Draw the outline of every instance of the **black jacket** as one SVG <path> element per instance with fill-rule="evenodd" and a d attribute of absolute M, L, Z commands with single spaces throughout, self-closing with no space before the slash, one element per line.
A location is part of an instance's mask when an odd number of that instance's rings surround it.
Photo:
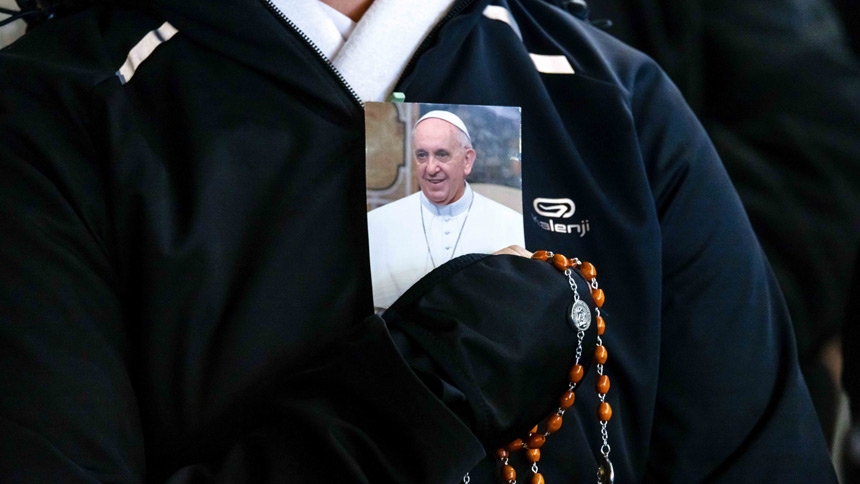
<path fill-rule="evenodd" d="M 483 453 L 524 432 L 552 409 L 564 385 L 575 339 L 562 322 L 571 293 L 565 278 L 545 263 L 509 257 L 462 256 L 432 273 L 381 318 L 371 315 L 364 198 L 363 107 L 304 40 L 264 4 L 254 0 L 195 2 L 165 0 L 138 7 L 101 5 L 46 24 L 0 53 L 0 346 L 0 476 L 4 481 L 121 482 L 455 482 L 470 470 L 471 482 L 493 482 L 496 464 Z M 396 87 L 412 102 L 513 105 L 522 107 L 526 244 L 592 261 L 605 291 L 611 403 L 616 412 L 608 427 L 618 482 L 831 482 L 835 479 L 797 366 L 788 313 L 736 195 L 709 140 L 678 92 L 652 61 L 548 3 L 530 0 L 502 1 L 518 24 L 521 40 L 508 25 L 481 15 L 488 1 L 461 1 L 430 37 Z M 563 429 L 551 438 L 540 464 L 549 482 L 592 482 L 601 445 L 590 371 Z M 115 74 L 134 44 L 167 20 L 180 32 L 149 55 L 126 85 Z M 577 207 L 571 222 L 589 221 L 585 236 L 549 230 L 551 219 L 532 208 L 535 198 L 570 198 Z M 565 55 L 576 74 L 540 74 L 527 54 Z"/>

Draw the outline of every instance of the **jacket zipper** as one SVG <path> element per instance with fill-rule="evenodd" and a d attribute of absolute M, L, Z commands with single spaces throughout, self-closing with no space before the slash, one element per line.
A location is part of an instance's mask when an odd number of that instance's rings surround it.
<path fill-rule="evenodd" d="M 290 19 L 270 0 L 262 0 L 268 9 L 285 23 L 309 46 L 326 65 L 345 90 L 348 92 L 351 97 L 363 110 L 365 105 L 356 92 L 348 83 L 341 73 L 337 69 L 317 45 Z"/>

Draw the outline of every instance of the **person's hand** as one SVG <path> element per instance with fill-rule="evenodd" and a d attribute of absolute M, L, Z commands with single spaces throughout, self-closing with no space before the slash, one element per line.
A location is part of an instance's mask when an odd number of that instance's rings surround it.
<path fill-rule="evenodd" d="M 492 253 L 492 255 L 515 255 L 523 257 L 530 258 L 533 254 L 529 251 L 522 247 L 517 245 L 512 245 Z"/>

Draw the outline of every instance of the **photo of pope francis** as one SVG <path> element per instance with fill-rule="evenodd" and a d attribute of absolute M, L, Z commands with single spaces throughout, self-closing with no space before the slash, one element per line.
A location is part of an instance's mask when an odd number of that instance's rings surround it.
<path fill-rule="evenodd" d="M 374 299 L 374 306 L 379 309 L 387 308 L 411 286 L 427 273 L 455 257 L 470 253 L 491 253 L 511 245 L 524 246 L 523 223 L 520 213 L 475 192 L 466 180 L 479 157 L 473 146 L 469 131 L 462 119 L 450 111 L 434 110 L 425 114 L 416 122 L 412 135 L 412 161 L 420 191 L 368 212 L 369 246 Z"/>

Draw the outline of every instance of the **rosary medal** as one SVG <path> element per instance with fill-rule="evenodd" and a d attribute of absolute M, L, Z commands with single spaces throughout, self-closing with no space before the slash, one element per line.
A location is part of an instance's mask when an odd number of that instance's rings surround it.
<path fill-rule="evenodd" d="M 591 321 L 591 313 L 590 309 L 586 303 L 579 298 L 571 303 L 569 310 L 569 319 L 575 330 L 580 331 L 585 331 L 590 327 Z"/>
<path fill-rule="evenodd" d="M 603 457 L 601 463 L 599 464 L 598 471 L 597 475 L 599 484 L 614 484 L 614 469 L 611 462 L 607 457 Z"/>

